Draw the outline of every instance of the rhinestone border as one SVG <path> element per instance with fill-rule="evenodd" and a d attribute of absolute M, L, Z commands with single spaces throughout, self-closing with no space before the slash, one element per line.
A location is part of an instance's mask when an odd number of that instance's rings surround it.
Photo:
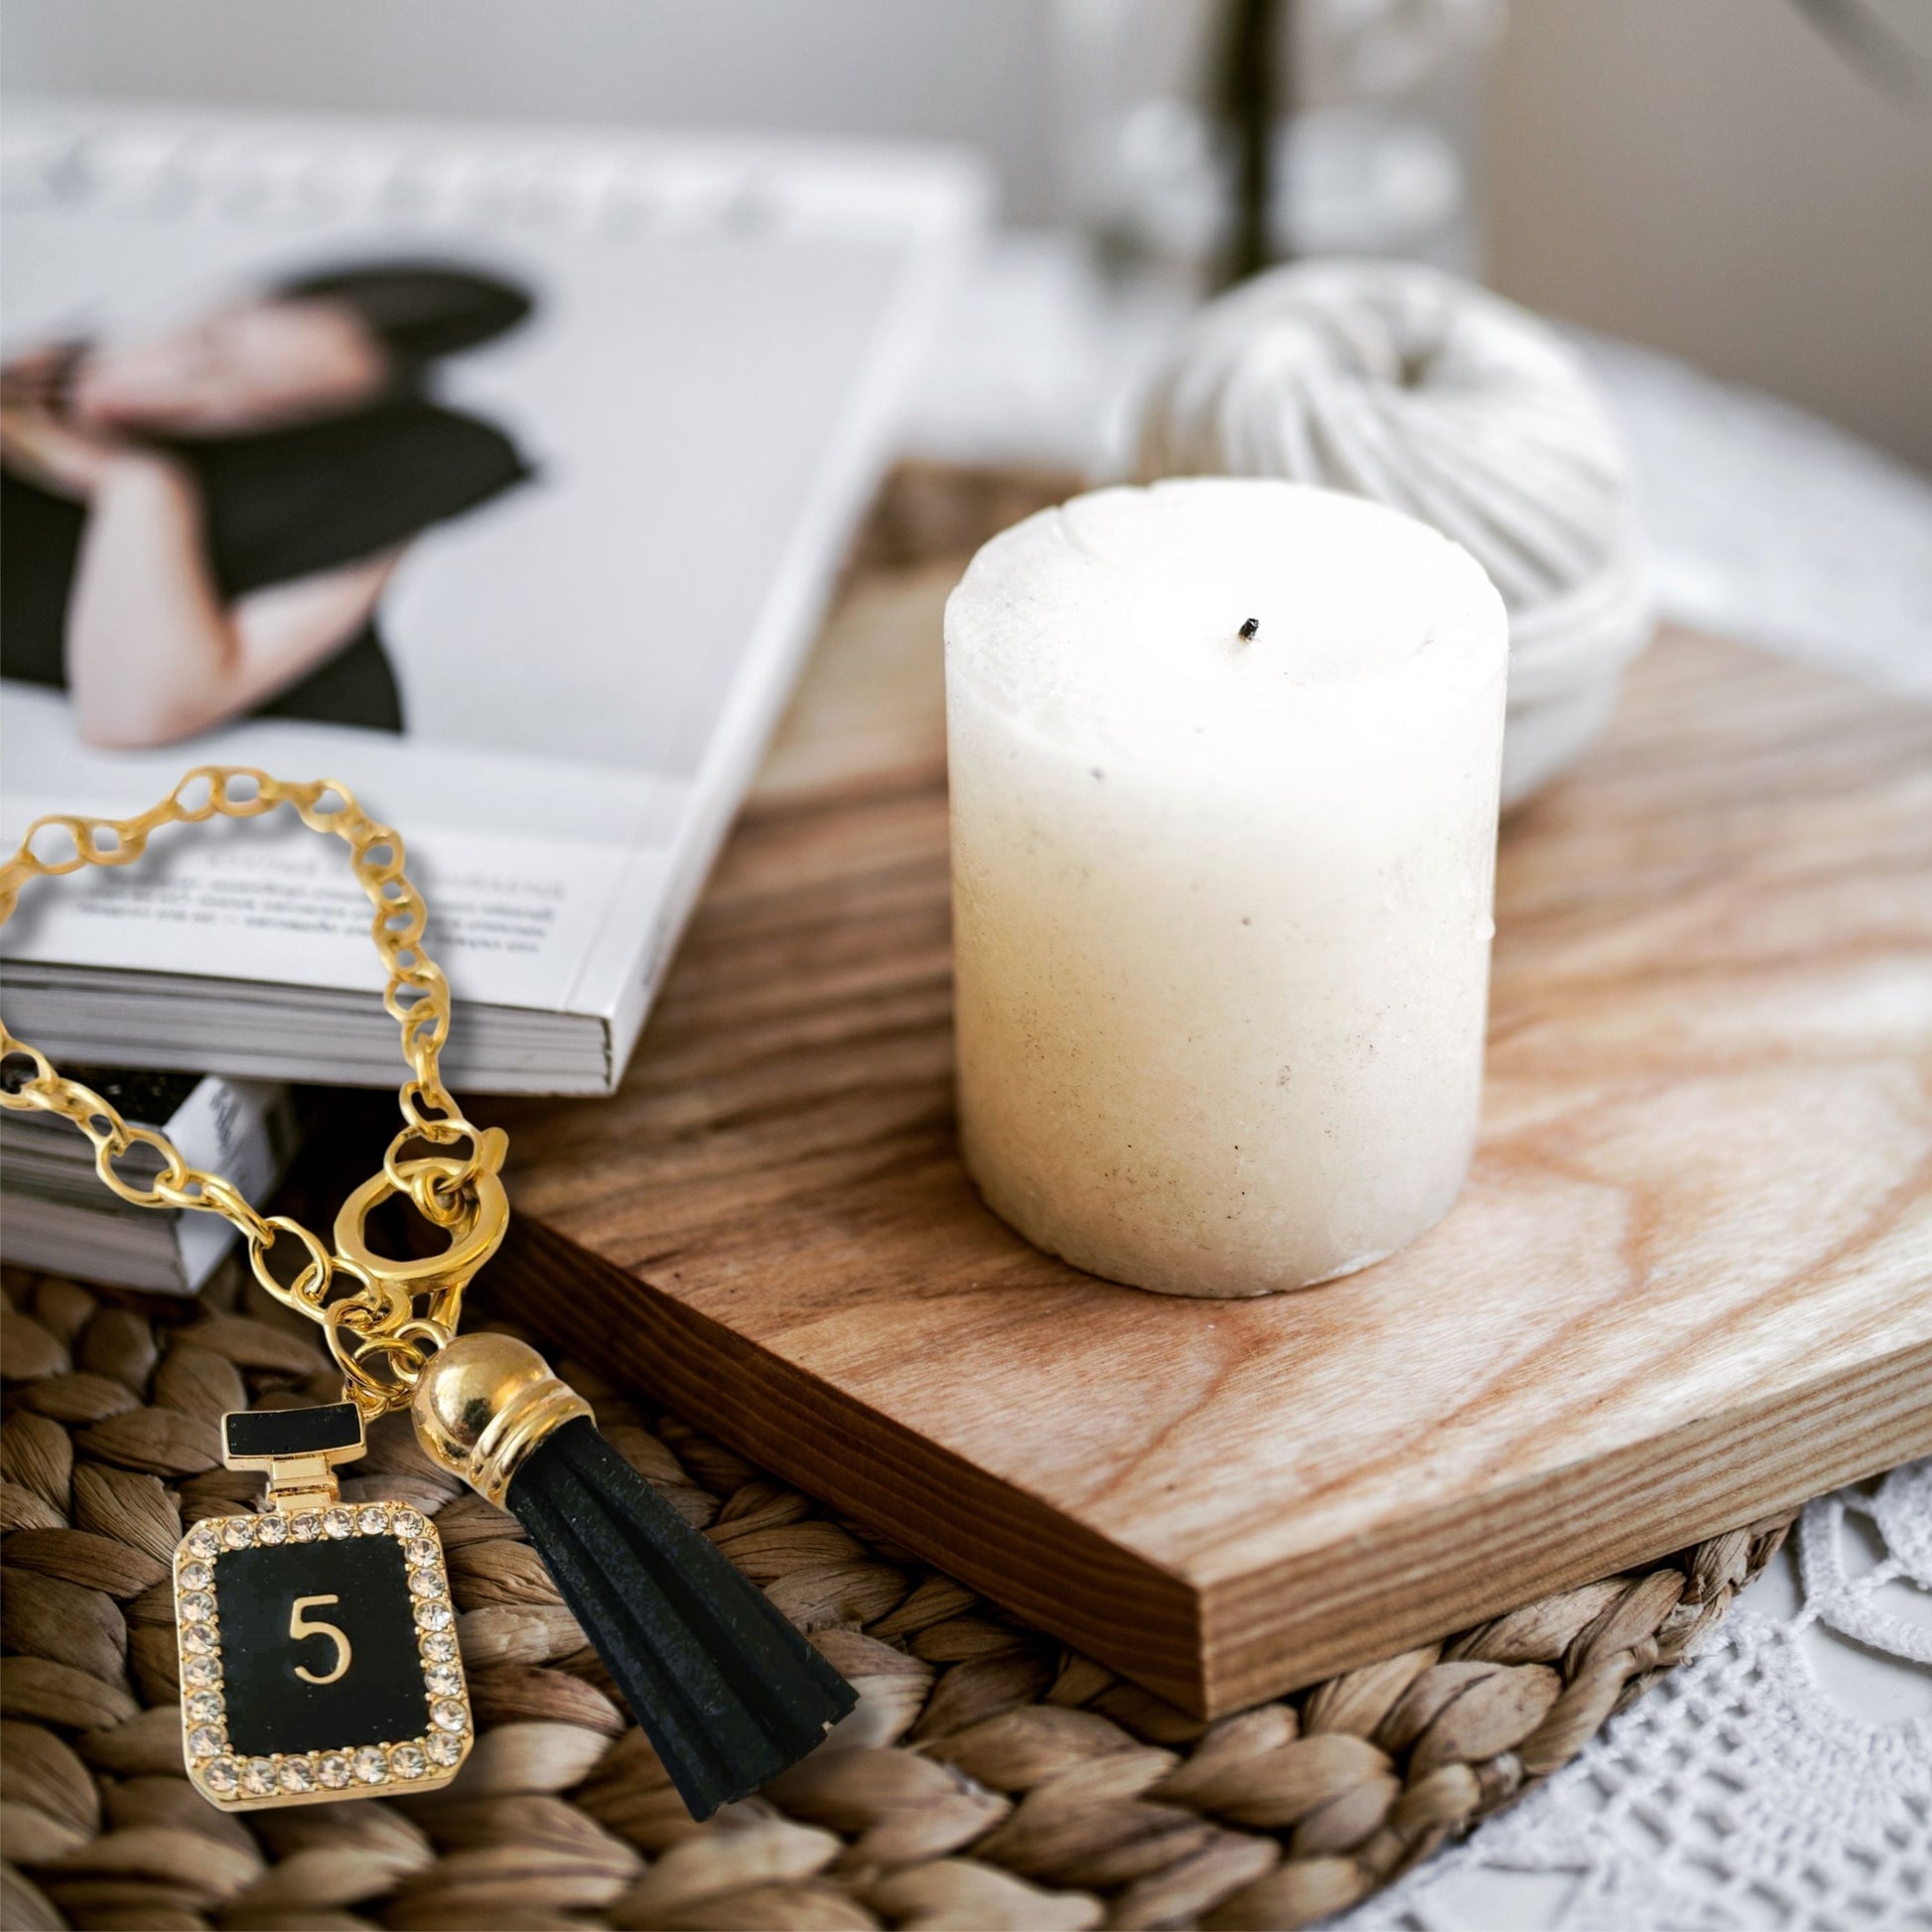
<path fill-rule="evenodd" d="M 231 1812 L 438 1789 L 455 1778 L 475 1743 L 475 1724 L 455 1624 L 440 1535 L 433 1521 L 409 1503 L 388 1500 L 204 1518 L 189 1529 L 176 1548 L 172 1569 L 182 1692 L 183 1756 L 191 1784 L 209 1804 Z M 243 1758 L 228 1749 L 224 1715 L 207 1715 L 223 1695 L 216 1558 L 225 1551 L 366 1536 L 390 1536 L 402 1546 L 430 1721 L 422 1734 L 368 1744 Z M 183 1613 L 190 1597 L 207 1614 L 191 1619 Z"/>

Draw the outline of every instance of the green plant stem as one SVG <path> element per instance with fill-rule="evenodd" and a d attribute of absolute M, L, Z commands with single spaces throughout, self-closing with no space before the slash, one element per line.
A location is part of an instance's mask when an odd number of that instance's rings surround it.
<path fill-rule="evenodd" d="M 1292 87 L 1283 87 L 1291 36 L 1285 0 L 1231 0 L 1218 96 L 1219 119 L 1232 135 L 1235 154 L 1235 201 L 1233 230 L 1218 286 L 1227 287 L 1259 271 L 1276 258 L 1271 216 L 1286 188 L 1276 170 L 1276 132 L 1285 94 L 1292 94 Z"/>

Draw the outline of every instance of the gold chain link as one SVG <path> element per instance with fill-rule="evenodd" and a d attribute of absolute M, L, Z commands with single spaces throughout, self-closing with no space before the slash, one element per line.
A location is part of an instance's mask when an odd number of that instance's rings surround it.
<path fill-rule="evenodd" d="M 423 1362 L 456 1328 L 464 1286 L 501 1240 L 508 1211 L 497 1174 L 504 1137 L 470 1124 L 440 1078 L 439 1057 L 449 1030 L 451 1002 L 447 979 L 422 946 L 427 906 L 404 871 L 404 847 L 396 831 L 369 818 L 345 786 L 330 780 L 288 783 L 248 767 L 198 766 L 152 808 L 125 821 L 50 814 L 30 826 L 17 853 L 0 868 L 0 926 L 11 916 L 22 889 L 34 879 L 134 863 L 159 827 L 222 817 L 255 818 L 288 803 L 311 829 L 341 837 L 349 847 L 355 876 L 375 909 L 370 933 L 388 972 L 384 1006 L 397 1023 L 410 1075 L 398 1092 L 404 1126 L 387 1149 L 380 1173 L 356 1192 L 337 1221 L 335 1250 L 288 1216 L 264 1216 L 223 1177 L 191 1167 L 166 1135 L 126 1121 L 103 1096 L 60 1074 L 45 1055 L 0 1025 L 0 1107 L 59 1114 L 88 1137 L 100 1178 L 120 1197 L 139 1206 L 218 1212 L 242 1233 L 255 1277 L 274 1298 L 319 1322 L 345 1377 L 345 1393 L 371 1415 L 404 1405 Z M 369 1251 L 361 1232 L 365 1213 L 392 1193 L 405 1194 L 429 1221 L 450 1232 L 450 1248 L 431 1262 L 394 1263 Z M 116 1168 L 137 1145 L 160 1157 L 163 1171 L 145 1186 Z M 285 1235 L 303 1251 L 301 1264 L 286 1287 L 268 1267 L 268 1253 Z M 351 1294 L 332 1300 L 338 1276 L 354 1285 Z M 409 1155 L 412 1144 L 437 1151 Z"/>

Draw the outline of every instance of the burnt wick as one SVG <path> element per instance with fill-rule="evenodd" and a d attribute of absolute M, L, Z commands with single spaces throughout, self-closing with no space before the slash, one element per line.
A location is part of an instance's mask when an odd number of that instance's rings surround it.
<path fill-rule="evenodd" d="M 1259 620 L 1251 617 L 1244 621 L 1239 627 L 1238 635 L 1244 642 L 1253 640 L 1259 631 Z"/>

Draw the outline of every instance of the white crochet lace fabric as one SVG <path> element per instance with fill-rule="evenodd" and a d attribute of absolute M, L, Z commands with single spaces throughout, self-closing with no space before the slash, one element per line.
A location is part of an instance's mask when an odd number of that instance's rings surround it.
<path fill-rule="evenodd" d="M 1344 1932 L 1701 1932 L 1759 1927 L 1809 1932 L 1864 1927 L 1932 1928 L 1932 1459 L 1898 1469 L 1870 1489 L 1851 1489 L 1809 1504 L 1788 1549 L 1713 1632 L 1698 1656 L 1649 1690 L 1545 1786 L 1336 1924 Z"/>

